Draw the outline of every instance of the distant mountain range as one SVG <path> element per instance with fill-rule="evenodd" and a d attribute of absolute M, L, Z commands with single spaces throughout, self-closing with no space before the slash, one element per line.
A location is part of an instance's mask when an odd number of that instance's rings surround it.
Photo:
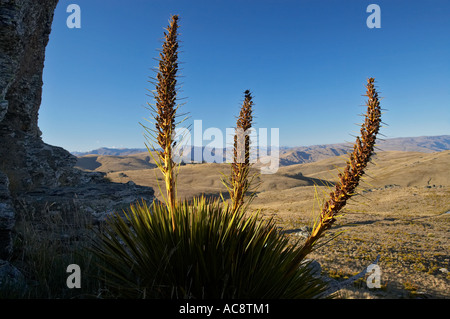
<path fill-rule="evenodd" d="M 108 148 L 105 147 L 101 148 L 86 152 L 72 152 L 70 153 L 78 157 L 79 157 L 87 155 L 106 155 L 119 156 L 123 156 L 140 153 L 145 152 L 148 150 L 144 148 Z"/>
<path fill-rule="evenodd" d="M 429 153 L 434 152 L 445 151 L 450 149 L 450 135 L 442 135 L 440 136 L 431 136 L 411 137 L 397 138 L 387 139 L 384 141 L 380 141 L 379 146 L 383 151 L 399 151 L 418 152 L 422 152 Z"/>
<path fill-rule="evenodd" d="M 331 157 L 345 154 L 350 150 L 351 144 L 349 143 L 291 147 L 280 147 L 279 151 L 280 159 L 280 166 L 286 166 L 296 164 L 309 163 Z M 439 136 L 429 136 L 413 137 L 395 138 L 377 141 L 377 145 L 378 151 L 394 151 L 417 152 L 429 153 L 450 150 L 450 135 L 443 135 Z M 119 149 L 111 148 L 101 148 L 88 152 L 73 152 L 72 154 L 79 157 L 88 155 L 111 156 L 124 156 L 147 152 L 146 148 L 123 148 Z M 195 147 L 191 147 L 191 160 L 194 160 L 193 156 Z M 222 152 L 224 160 L 226 156 L 224 148 Z M 206 149 L 203 146 L 202 153 Z"/>
<path fill-rule="evenodd" d="M 351 150 L 352 144 L 348 143 L 340 143 L 336 144 L 318 145 L 294 147 L 280 150 L 280 166 L 283 166 L 313 162 L 327 158 L 346 154 L 347 152 Z M 450 150 L 450 135 L 444 135 L 440 136 L 432 136 L 412 137 L 396 138 L 381 140 L 377 140 L 377 151 L 393 151 L 416 152 L 429 153 Z"/>

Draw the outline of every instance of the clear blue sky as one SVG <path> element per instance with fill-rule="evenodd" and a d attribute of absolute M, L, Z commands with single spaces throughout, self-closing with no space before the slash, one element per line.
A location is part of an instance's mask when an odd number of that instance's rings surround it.
<path fill-rule="evenodd" d="M 190 121 L 203 119 L 203 128 L 214 127 L 222 129 L 233 127 L 246 89 L 254 94 L 256 128 L 279 128 L 281 146 L 298 146 L 352 141 L 359 130 L 360 115 L 364 110 L 364 85 L 368 77 L 375 77 L 382 97 L 382 106 L 388 110 L 383 119 L 389 126 L 382 129 L 387 138 L 413 136 L 450 134 L 450 0 L 418 1 L 339 0 L 334 1 L 314 0 L 183 0 L 60 0 L 56 11 L 45 59 L 43 97 L 39 115 L 39 123 L 45 142 L 65 148 L 70 151 L 85 151 L 103 147 L 144 148 L 143 128 L 138 124 L 150 116 L 145 104 L 152 101 L 146 90 L 155 88 L 147 81 L 153 75 L 164 29 L 171 14 L 180 14 L 181 72 L 183 105 L 180 110 L 190 113 Z M 68 29 L 66 7 L 73 2 L 81 7 L 81 29 Z M 366 7 L 373 2 L 381 7 L 381 29 L 368 29 Z"/>

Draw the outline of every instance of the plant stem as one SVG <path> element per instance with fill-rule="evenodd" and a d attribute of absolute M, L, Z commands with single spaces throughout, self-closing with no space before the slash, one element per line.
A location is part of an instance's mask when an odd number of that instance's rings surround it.
<path fill-rule="evenodd" d="M 339 180 L 335 186 L 335 190 L 330 193 L 330 198 L 323 205 L 318 223 L 314 227 L 310 236 L 308 237 L 301 250 L 299 256 L 300 262 L 308 254 L 312 251 L 314 245 L 322 236 L 325 231 L 331 228 L 336 219 L 336 217 L 345 205 L 349 199 L 353 196 L 366 167 L 374 153 L 374 148 L 377 134 L 381 125 L 381 110 L 377 92 L 374 86 L 374 78 L 369 78 L 366 86 L 367 90 L 366 95 L 369 98 L 366 104 L 367 110 L 365 117 L 365 121 L 362 125 L 360 133 L 360 137 L 357 138 L 343 174 L 338 174 Z"/>
<path fill-rule="evenodd" d="M 242 206 L 244 202 L 245 193 L 249 188 L 248 176 L 250 168 L 250 137 L 249 135 L 252 124 L 252 107 L 253 103 L 251 94 L 249 90 L 245 90 L 245 98 L 237 121 L 236 134 L 234 137 L 234 155 L 231 170 L 231 186 L 229 190 L 232 203 L 232 211 L 234 212 Z"/>
<path fill-rule="evenodd" d="M 176 203 L 176 179 L 175 164 L 173 160 L 173 153 L 175 128 L 176 102 L 177 89 L 176 88 L 177 83 L 178 57 L 178 43 L 177 38 L 178 20 L 178 16 L 174 15 L 171 19 L 167 32 L 164 32 L 165 39 L 162 52 L 160 53 L 159 70 L 157 76 L 156 92 L 155 96 L 156 102 L 156 114 L 155 118 L 156 122 L 157 141 L 161 149 L 157 154 L 160 160 L 160 169 L 164 177 L 167 196 L 167 205 L 170 213 L 172 214 Z M 175 228 L 174 218 L 171 225 Z"/>

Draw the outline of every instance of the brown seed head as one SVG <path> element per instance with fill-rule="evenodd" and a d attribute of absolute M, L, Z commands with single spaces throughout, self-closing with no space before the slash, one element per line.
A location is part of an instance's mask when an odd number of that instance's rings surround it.
<path fill-rule="evenodd" d="M 175 129 L 176 102 L 177 90 L 178 52 L 177 29 L 178 31 L 178 16 L 174 15 L 171 20 L 167 32 L 164 32 L 164 42 L 162 52 L 160 53 L 159 68 L 157 76 L 156 92 L 155 96 L 157 113 L 155 117 L 156 123 L 157 137 L 157 141 L 163 152 L 158 156 L 163 157 L 165 151 L 173 141 L 173 133 Z"/>

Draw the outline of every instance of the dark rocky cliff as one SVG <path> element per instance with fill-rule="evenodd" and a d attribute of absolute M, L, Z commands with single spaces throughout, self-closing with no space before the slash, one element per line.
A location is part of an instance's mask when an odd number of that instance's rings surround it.
<path fill-rule="evenodd" d="M 41 102 L 42 78 L 45 56 L 45 49 L 48 42 L 54 13 L 58 0 L 0 0 L 0 258 L 7 256 L 11 251 L 11 230 L 14 225 L 14 210 L 24 208 L 23 201 L 27 200 L 27 207 L 31 207 L 35 204 L 49 201 L 61 203 L 72 200 L 76 196 L 81 205 L 87 207 L 93 198 L 97 199 L 95 209 L 110 211 L 123 202 L 143 198 L 149 200 L 153 199 L 153 190 L 132 184 L 112 184 L 104 180 L 101 174 L 85 173 L 74 168 L 77 158 L 64 149 L 46 144 L 42 141 L 38 123 L 38 113 Z"/>
<path fill-rule="evenodd" d="M 69 182 L 72 168 L 76 159 L 66 151 L 60 148 L 47 145 L 41 140 L 41 133 L 38 127 L 38 113 L 41 101 L 42 85 L 42 77 L 45 55 L 45 49 L 49 39 L 54 10 L 57 4 L 57 0 L 36 1 L 30 0 L 2 0 L 0 10 L 0 62 L 1 66 L 0 77 L 0 153 L 1 163 L 0 168 L 8 177 L 10 185 L 10 191 L 14 193 L 44 185 L 52 187 Z"/>

